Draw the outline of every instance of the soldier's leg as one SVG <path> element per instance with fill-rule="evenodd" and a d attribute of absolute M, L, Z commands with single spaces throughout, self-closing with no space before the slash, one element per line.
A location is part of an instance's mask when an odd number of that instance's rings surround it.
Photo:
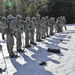
<path fill-rule="evenodd" d="M 54 26 L 50 27 L 50 35 L 53 35 L 53 27 Z"/>
<path fill-rule="evenodd" d="M 18 32 L 17 35 L 16 39 L 17 41 L 16 40 L 17 44 L 17 51 L 20 52 L 24 52 L 21 48 L 22 44 L 21 37 L 21 32 Z"/>
<path fill-rule="evenodd" d="M 4 33 L 2 33 L 2 39 L 5 40 Z"/>
<path fill-rule="evenodd" d="M 34 31 L 31 31 L 31 32 L 30 36 L 31 34 L 30 39 L 30 44 L 36 45 L 36 43 L 34 43 Z"/>
<path fill-rule="evenodd" d="M 30 43 L 34 41 L 33 37 L 34 35 L 32 31 L 30 33 Z"/>
<path fill-rule="evenodd" d="M 67 29 L 67 28 L 65 24 L 64 27 L 66 31 Z"/>
<path fill-rule="evenodd" d="M 38 42 L 39 38 L 39 31 L 40 30 L 36 29 L 36 39 Z"/>
<path fill-rule="evenodd" d="M 9 55 L 13 55 L 14 54 L 12 50 L 13 48 L 13 35 L 12 37 L 9 33 L 9 35 L 7 35 L 7 47 Z"/>
<path fill-rule="evenodd" d="M 38 40 L 39 42 L 42 41 L 42 30 L 43 29 L 39 28 L 38 35 Z"/>
<path fill-rule="evenodd" d="M 29 40 L 30 36 L 29 38 L 29 32 L 25 33 L 26 36 L 25 41 L 25 47 L 28 48 L 32 46 L 29 44 Z"/>
<path fill-rule="evenodd" d="M 49 35 L 50 37 L 51 28 L 49 25 Z"/>
<path fill-rule="evenodd" d="M 44 30 L 42 28 L 42 39 L 45 39 L 44 34 Z"/>
<path fill-rule="evenodd" d="M 43 30 L 43 37 L 45 37 L 45 30 Z"/>
<path fill-rule="evenodd" d="M 47 35 L 47 37 L 49 37 L 48 30 L 48 25 L 47 27 L 47 31 L 46 29 Z"/>
<path fill-rule="evenodd" d="M 18 56 L 14 54 L 13 50 L 14 40 L 13 35 L 9 34 L 7 36 L 7 49 L 10 57 L 16 57 Z"/>
<path fill-rule="evenodd" d="M 58 26 L 57 28 L 57 33 L 61 32 L 60 31 L 60 28 Z"/>

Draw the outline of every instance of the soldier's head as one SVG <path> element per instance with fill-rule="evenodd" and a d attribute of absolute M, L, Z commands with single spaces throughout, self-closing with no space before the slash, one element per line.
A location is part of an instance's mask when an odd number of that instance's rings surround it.
<path fill-rule="evenodd" d="M 42 17 L 42 20 L 45 21 L 45 17 Z"/>
<path fill-rule="evenodd" d="M 12 20 L 15 18 L 11 15 L 8 15 L 7 18 L 7 20 L 11 21 Z"/>
<path fill-rule="evenodd" d="M 63 19 L 65 19 L 65 16 L 63 16 Z"/>
<path fill-rule="evenodd" d="M 46 16 L 46 19 L 49 19 L 49 16 Z"/>
<path fill-rule="evenodd" d="M 50 22 L 54 22 L 55 20 L 55 18 L 54 17 L 50 17 Z"/>
<path fill-rule="evenodd" d="M 2 21 L 6 21 L 6 17 L 2 17 L 1 19 Z"/>
<path fill-rule="evenodd" d="M 36 17 L 32 17 L 32 21 L 36 21 Z"/>
<path fill-rule="evenodd" d="M 19 14 L 17 14 L 16 17 L 18 19 L 22 19 L 22 16 Z"/>
<path fill-rule="evenodd" d="M 30 17 L 26 17 L 26 19 L 29 23 L 31 18 Z"/>

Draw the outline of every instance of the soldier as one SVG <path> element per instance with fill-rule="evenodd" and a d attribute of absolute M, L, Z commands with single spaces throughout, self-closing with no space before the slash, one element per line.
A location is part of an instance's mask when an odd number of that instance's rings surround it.
<path fill-rule="evenodd" d="M 67 29 L 67 28 L 65 24 L 66 24 L 66 19 L 64 15 L 63 17 L 63 25 L 66 31 Z"/>
<path fill-rule="evenodd" d="M 48 38 L 49 36 L 48 32 L 49 22 L 49 18 L 50 17 L 46 16 L 46 24 L 45 22 L 46 26 L 46 32 Z"/>
<path fill-rule="evenodd" d="M 52 17 L 50 19 L 50 35 L 53 35 L 54 26 L 55 24 L 55 19 L 56 18 Z"/>
<path fill-rule="evenodd" d="M 31 34 L 30 40 L 30 44 L 36 45 L 36 43 L 34 41 L 34 36 L 36 25 L 36 17 L 32 17 L 31 26 L 31 30 L 30 34 L 31 32 L 30 36 Z"/>
<path fill-rule="evenodd" d="M 31 25 L 30 17 L 27 17 L 25 23 L 25 27 L 24 25 L 25 29 L 25 37 L 26 35 L 25 42 L 25 46 L 26 48 L 30 48 L 31 46 L 29 42 L 30 38 Z"/>
<path fill-rule="evenodd" d="M 23 30 L 24 25 L 24 21 L 20 19 L 22 19 L 22 16 L 19 14 L 17 14 L 16 19 L 17 23 L 16 27 L 17 25 L 18 30 L 15 35 L 16 37 L 17 42 L 16 40 L 17 46 L 17 51 L 19 52 L 23 52 L 25 51 L 21 49 L 22 43 L 21 38 L 21 34 Z"/>
<path fill-rule="evenodd" d="M 9 55 L 11 58 L 15 58 L 18 57 L 13 51 L 14 39 L 14 37 L 13 37 L 16 32 L 17 32 L 17 28 L 15 24 L 14 17 L 12 15 L 8 15 L 7 18 L 7 23 L 8 27 L 7 32 L 7 47 L 9 54 Z"/>
<path fill-rule="evenodd" d="M 63 31 L 64 21 L 62 16 L 61 15 L 59 20 L 60 22 L 60 32 L 62 32 Z"/>
<path fill-rule="evenodd" d="M 37 25 L 36 30 L 36 40 L 40 42 L 41 40 L 42 42 L 41 38 L 42 40 L 42 28 L 40 27 L 42 27 L 41 23 L 40 14 L 38 14 L 37 17 L 37 23 L 36 27 Z"/>
<path fill-rule="evenodd" d="M 55 26 L 56 28 L 56 32 L 59 32 L 57 33 L 62 32 L 63 25 L 62 16 L 61 16 L 57 18 Z"/>
<path fill-rule="evenodd" d="M 59 22 L 60 17 L 57 17 L 55 25 L 55 32 L 59 33 L 59 29 L 58 28 L 60 27 L 59 23 L 60 25 L 60 20 Z"/>
<path fill-rule="evenodd" d="M 45 39 L 46 33 L 46 28 L 45 21 L 46 23 L 45 18 L 46 17 L 42 17 L 41 24 L 42 22 L 42 28 L 41 26 L 42 30 L 42 39 Z"/>

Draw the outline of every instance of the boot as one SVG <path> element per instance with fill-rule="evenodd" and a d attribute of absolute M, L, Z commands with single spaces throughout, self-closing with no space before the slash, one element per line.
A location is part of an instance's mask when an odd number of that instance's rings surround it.
<path fill-rule="evenodd" d="M 30 44 L 34 45 L 38 45 L 36 43 L 32 42 L 30 42 Z"/>
<path fill-rule="evenodd" d="M 43 41 L 40 39 L 36 41 L 41 42 Z"/>
<path fill-rule="evenodd" d="M 27 45 L 24 47 L 29 48 L 31 47 L 31 45 Z"/>
<path fill-rule="evenodd" d="M 0 69 L 0 73 L 5 72 L 6 68 L 2 69 L 1 67 Z"/>
<path fill-rule="evenodd" d="M 20 49 L 16 50 L 19 52 L 24 52 L 24 50 Z"/>
<path fill-rule="evenodd" d="M 42 39 L 45 39 L 45 37 L 42 37 Z"/>
<path fill-rule="evenodd" d="M 10 55 L 10 58 L 18 58 L 18 55 L 14 54 Z"/>
<path fill-rule="evenodd" d="M 50 37 L 48 34 L 47 37 Z"/>

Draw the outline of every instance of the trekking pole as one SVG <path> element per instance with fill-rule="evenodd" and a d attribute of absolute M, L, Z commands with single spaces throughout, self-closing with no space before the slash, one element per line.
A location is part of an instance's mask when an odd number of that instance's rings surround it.
<path fill-rule="evenodd" d="M 4 56 L 2 49 L 2 45 L 0 43 L 0 49 L 2 53 L 3 58 L 5 65 L 5 67 L 4 72 L 7 68 L 7 66 Z M 8 75 L 8 72 L 6 70 L 7 75 Z"/>

